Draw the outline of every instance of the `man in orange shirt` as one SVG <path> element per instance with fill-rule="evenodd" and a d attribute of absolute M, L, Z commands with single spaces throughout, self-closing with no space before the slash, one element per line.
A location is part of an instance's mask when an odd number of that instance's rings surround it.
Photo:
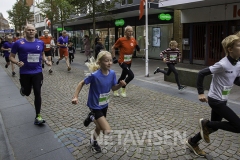
<path fill-rule="evenodd" d="M 122 69 L 122 73 L 119 79 L 118 80 L 118 84 L 121 80 L 125 80 L 126 84 L 128 84 L 134 77 L 134 75 L 131 69 L 132 56 L 136 47 L 137 47 L 137 43 L 135 39 L 132 35 L 133 35 L 133 28 L 130 26 L 126 26 L 125 29 L 125 36 L 118 39 L 116 43 L 113 45 L 112 50 L 113 59 L 114 61 L 116 60 L 115 55 L 115 49 L 117 48 L 120 50 L 119 53 L 118 63 Z M 126 97 L 126 91 L 125 87 L 127 86 L 123 86 L 120 90 L 121 93 L 120 93 L 122 97 Z M 114 96 L 119 96 L 118 91 L 114 91 Z"/>
<path fill-rule="evenodd" d="M 51 37 L 47 34 L 49 34 L 49 30 L 44 30 L 43 32 L 44 36 L 40 36 L 42 37 L 38 38 L 44 42 L 44 49 L 45 57 L 46 55 L 48 62 L 50 63 L 49 70 L 50 75 L 52 72 L 53 72 L 51 67 L 52 65 L 52 60 L 51 55 L 52 57 L 51 50 Z"/>

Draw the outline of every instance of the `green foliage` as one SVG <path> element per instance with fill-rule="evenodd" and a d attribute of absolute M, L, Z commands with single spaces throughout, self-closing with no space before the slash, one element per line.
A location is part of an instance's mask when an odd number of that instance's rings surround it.
<path fill-rule="evenodd" d="M 60 23 L 62 24 L 62 28 L 63 27 L 63 23 L 70 19 L 70 16 L 75 14 L 75 10 L 73 6 L 67 1 L 69 0 L 45 0 L 42 2 L 37 4 L 37 6 L 40 10 L 42 14 L 42 16 L 47 17 L 49 19 L 51 19 L 53 24 Z"/>
<path fill-rule="evenodd" d="M 26 21 L 29 21 L 29 19 L 33 18 L 33 12 L 30 12 L 30 7 L 26 5 L 26 0 L 22 1 L 19 1 L 14 4 L 12 8 L 12 10 L 8 10 L 7 12 L 9 15 L 8 19 L 12 25 L 13 24 L 15 26 L 15 30 L 18 31 L 22 31 L 23 27 L 26 25 Z"/>

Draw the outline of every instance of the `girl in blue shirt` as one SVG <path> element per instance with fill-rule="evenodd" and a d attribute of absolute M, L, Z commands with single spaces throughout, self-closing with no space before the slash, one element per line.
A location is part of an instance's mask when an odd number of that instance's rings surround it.
<path fill-rule="evenodd" d="M 90 141 L 90 143 L 92 146 L 93 151 L 97 153 L 101 152 L 101 148 L 98 144 L 96 140 L 101 130 L 104 134 L 108 134 L 112 131 L 111 130 L 110 126 L 106 119 L 106 115 L 108 107 L 110 92 L 110 90 L 115 91 L 122 87 L 126 85 L 125 81 L 121 81 L 117 85 L 116 75 L 114 71 L 110 69 L 110 68 L 112 64 L 112 57 L 110 52 L 106 51 L 102 51 L 98 54 L 97 59 L 95 63 L 94 58 L 91 58 L 89 63 L 86 63 L 89 69 L 92 73 L 87 77 L 79 83 L 74 94 L 72 101 L 73 105 L 78 103 L 78 96 L 84 84 L 90 84 L 90 87 L 88 97 L 87 105 L 89 108 L 91 112 L 89 113 L 87 117 L 84 121 L 84 126 L 86 127 L 92 122 L 94 122 L 96 126 L 94 135 L 93 136 Z"/>

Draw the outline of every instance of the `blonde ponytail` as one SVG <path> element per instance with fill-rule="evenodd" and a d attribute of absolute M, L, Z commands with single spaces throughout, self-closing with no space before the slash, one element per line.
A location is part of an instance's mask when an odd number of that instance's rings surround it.
<path fill-rule="evenodd" d="M 102 57 L 108 54 L 111 55 L 111 53 L 107 51 L 103 51 L 99 52 L 99 53 L 97 57 L 97 60 L 93 59 L 95 58 L 93 57 L 90 58 L 90 62 L 86 62 L 85 64 L 89 69 L 90 73 L 92 73 L 99 69 L 100 69 L 99 63 L 100 63 Z M 90 74 L 85 74 L 88 75 Z"/>

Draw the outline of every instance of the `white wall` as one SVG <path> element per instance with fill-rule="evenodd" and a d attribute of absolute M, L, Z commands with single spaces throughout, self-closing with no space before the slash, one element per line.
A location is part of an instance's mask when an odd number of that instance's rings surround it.
<path fill-rule="evenodd" d="M 233 3 L 235 4 L 220 5 L 216 6 L 204 7 L 192 9 L 182 10 L 181 17 L 181 23 L 187 23 L 200 22 L 219 21 L 232 20 L 236 20 L 240 19 L 240 3 Z"/>

